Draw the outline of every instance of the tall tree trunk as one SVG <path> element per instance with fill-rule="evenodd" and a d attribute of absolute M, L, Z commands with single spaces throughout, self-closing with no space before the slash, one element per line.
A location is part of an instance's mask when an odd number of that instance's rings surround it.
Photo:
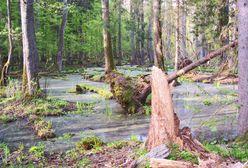
<path fill-rule="evenodd" d="M 175 59 L 175 63 L 174 68 L 176 72 L 178 69 L 178 59 L 179 59 L 181 54 L 180 49 L 180 0 L 177 0 L 176 3 L 177 7 L 176 24 L 176 50 Z"/>
<path fill-rule="evenodd" d="M 34 13 L 33 6 L 34 0 L 27 0 L 25 1 L 21 0 L 21 11 L 22 29 L 23 49 L 24 69 L 23 68 L 24 73 L 23 78 L 23 84 L 25 89 L 27 87 L 28 90 L 24 89 L 25 93 L 31 96 L 35 94 L 36 93 L 39 86 L 38 79 L 38 65 L 39 59 L 37 50 L 36 45 L 35 33 L 34 24 Z"/>
<path fill-rule="evenodd" d="M 145 30 L 144 15 L 144 4 L 143 0 L 141 0 L 140 9 L 141 26 L 141 40 L 140 38 L 141 42 L 140 40 L 141 44 L 141 65 L 144 65 L 145 63 L 145 48 L 144 50 L 145 42 Z"/>
<path fill-rule="evenodd" d="M 155 66 L 163 70 L 165 70 L 164 62 L 164 58 L 162 48 L 162 40 L 161 23 L 160 19 L 161 7 L 161 0 L 153 0 L 153 6 L 154 18 L 153 22 L 154 22 L 153 26 L 154 32 L 154 38 L 155 56 Z"/>
<path fill-rule="evenodd" d="M 180 11 L 182 12 L 179 12 L 180 20 L 179 28 L 180 36 L 179 34 L 180 40 L 180 54 L 179 58 L 187 57 L 188 56 L 186 46 L 186 37 L 187 33 L 186 35 L 187 29 L 186 31 L 187 25 L 187 20 L 186 5 L 185 0 L 181 0 L 181 6 Z"/>
<path fill-rule="evenodd" d="M 132 65 L 136 64 L 135 51 L 135 19 L 134 6 L 133 1 L 130 1 L 130 19 L 132 24 L 131 27 L 131 42 L 132 54 L 132 58 L 131 63 Z"/>
<path fill-rule="evenodd" d="M 61 71 L 62 71 L 63 62 L 63 58 L 64 42 L 64 36 L 67 19 L 68 11 L 68 4 L 67 0 L 63 0 L 64 4 L 64 7 L 62 20 L 60 29 L 59 34 L 59 46 L 57 60 L 58 66 L 58 70 Z"/>
<path fill-rule="evenodd" d="M 148 57 L 150 64 L 153 64 L 154 60 L 154 56 L 153 43 L 152 27 L 153 26 L 152 23 L 152 15 L 149 20 L 148 30 L 147 37 L 148 35 L 147 40 L 148 38 L 147 43 L 147 51 Z"/>
<path fill-rule="evenodd" d="M 4 65 L 2 69 L 0 84 L 1 85 L 3 85 L 1 86 L 8 84 L 6 83 L 7 81 L 7 76 L 9 69 L 9 67 L 11 63 L 13 47 L 12 33 L 12 29 L 11 12 L 11 7 L 10 0 L 7 0 L 7 12 L 8 28 L 8 40 L 9 44 L 8 57 L 7 61 Z"/>
<path fill-rule="evenodd" d="M 238 86 L 239 90 L 239 105 L 240 103 L 238 127 L 239 135 L 242 135 L 248 131 L 248 86 L 248 65 L 248 22 L 247 18 L 248 14 L 248 0 L 239 0 L 238 3 L 239 12 L 238 17 L 239 22 L 238 23 L 238 28 L 239 34 L 238 38 L 239 44 L 238 50 L 239 60 L 238 66 L 239 70 L 239 82 Z"/>
<path fill-rule="evenodd" d="M 118 64 L 121 65 L 122 57 L 122 16 L 121 18 L 122 10 L 122 0 L 118 0 Z"/>
<path fill-rule="evenodd" d="M 110 33 L 109 14 L 109 0 L 102 0 L 102 10 L 103 28 L 103 34 L 104 48 L 105 66 L 105 72 L 108 73 L 115 69 L 115 66 L 112 52 L 111 39 Z"/>

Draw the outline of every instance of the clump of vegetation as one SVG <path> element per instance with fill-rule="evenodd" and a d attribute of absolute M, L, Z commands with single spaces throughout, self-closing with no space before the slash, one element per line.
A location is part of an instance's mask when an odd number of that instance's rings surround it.
<path fill-rule="evenodd" d="M 45 150 L 44 152 L 45 146 L 40 144 L 36 146 L 33 146 L 29 149 L 29 153 L 33 155 L 35 157 L 39 159 L 43 158 L 45 154 Z"/>
<path fill-rule="evenodd" d="M 10 122 L 16 119 L 14 118 L 16 117 L 8 115 L 4 114 L 3 114 L 1 115 L 0 116 L 0 123 L 5 123 L 5 124 Z"/>
<path fill-rule="evenodd" d="M 47 121 L 49 122 L 42 120 L 44 119 L 38 118 L 40 119 L 36 119 L 33 123 L 33 127 L 38 137 L 42 138 L 40 139 L 45 139 L 45 140 L 49 138 L 54 138 L 55 136 L 55 132 L 52 128 L 52 124 L 51 121 Z"/>
<path fill-rule="evenodd" d="M 112 142 L 107 144 L 108 149 L 109 148 L 120 149 L 127 145 L 128 145 L 128 141 L 114 141 Z"/>
<path fill-rule="evenodd" d="M 235 141 L 228 144 L 223 144 L 209 143 L 205 143 L 204 145 L 206 149 L 212 152 L 216 153 L 221 156 L 225 158 L 230 158 L 228 157 L 234 158 L 242 162 L 244 162 L 248 160 L 248 143 L 247 145 L 248 139 L 248 134 L 247 132 L 244 136 L 240 137 L 238 137 Z"/>
<path fill-rule="evenodd" d="M 69 132 L 68 133 L 64 133 L 62 138 L 66 140 L 69 140 L 75 135 Z"/>
<path fill-rule="evenodd" d="M 33 114 L 41 116 L 56 116 L 63 115 L 66 111 L 70 110 L 70 105 L 67 101 L 51 98 L 35 98 L 37 99 L 32 99 L 30 103 L 29 101 L 26 105 L 27 107 L 27 111 L 29 114 Z"/>
<path fill-rule="evenodd" d="M 147 106 L 149 105 L 145 106 L 144 107 L 145 113 L 148 117 L 149 115 L 150 117 L 152 110 L 151 106 Z"/>
<path fill-rule="evenodd" d="M 82 152 L 86 150 L 90 150 L 93 149 L 98 148 L 104 145 L 104 142 L 99 138 L 95 136 L 90 136 L 88 137 L 83 138 L 78 142 L 76 144 L 76 150 L 80 152 Z"/>
<path fill-rule="evenodd" d="M 10 150 L 8 146 L 6 144 L 2 143 L 0 143 L 0 162 L 1 164 L 1 160 L 5 163 L 6 163 L 10 154 Z"/>
<path fill-rule="evenodd" d="M 188 161 L 195 164 L 199 164 L 198 157 L 190 152 L 185 150 L 180 150 L 179 146 L 177 144 L 173 144 L 170 146 L 171 152 L 167 159 L 174 160 L 181 160 Z"/>
<path fill-rule="evenodd" d="M 80 160 L 79 160 L 77 164 L 79 167 L 90 168 L 91 168 L 91 160 L 87 159 L 89 158 L 84 158 Z"/>
<path fill-rule="evenodd" d="M 95 87 L 90 85 L 84 84 L 81 84 L 76 86 L 80 86 L 82 89 L 83 90 L 88 90 L 88 91 L 96 93 L 106 98 L 106 99 L 110 99 L 113 98 L 113 94 L 108 90 L 103 88 Z"/>
<path fill-rule="evenodd" d="M 87 114 L 85 115 L 89 114 L 92 114 L 94 111 L 95 103 L 87 103 L 77 102 L 76 105 L 77 110 L 73 112 L 75 113 L 73 114 Z"/>

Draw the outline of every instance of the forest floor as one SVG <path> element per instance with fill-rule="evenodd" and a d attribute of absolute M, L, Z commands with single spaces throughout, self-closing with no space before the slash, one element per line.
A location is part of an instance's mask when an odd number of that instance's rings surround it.
<path fill-rule="evenodd" d="M 59 75 L 47 76 L 44 72 L 43 77 L 40 81 L 41 86 L 45 92 L 44 97 L 26 101 L 21 100 L 19 94 L 12 89 L 17 87 L 18 83 L 12 82 L 14 87 L 5 88 L 5 96 L 1 95 L 0 110 L 0 121 L 6 124 L 0 124 L 0 138 L 2 143 L 0 146 L 0 160 L 7 165 L 29 164 L 44 167 L 54 166 L 58 165 L 72 167 L 85 167 L 95 165 L 95 167 L 127 167 L 133 164 L 135 160 L 147 153 L 140 146 L 145 139 L 149 124 L 149 116 L 150 110 L 149 103 L 146 108 L 147 115 L 126 115 L 118 103 L 112 99 L 111 93 L 108 85 L 101 82 L 92 82 L 91 80 L 98 81 L 102 81 L 104 72 L 102 68 L 89 68 L 85 70 L 78 69 L 76 70 L 68 70 Z M 231 144 L 228 142 L 236 136 L 236 121 L 237 113 L 236 98 L 237 94 L 235 85 L 223 85 L 219 82 L 212 81 L 213 84 L 195 83 L 188 77 L 183 77 L 178 80 L 184 84 L 175 88 L 173 92 L 173 96 L 175 107 L 181 121 L 181 126 L 190 126 L 194 132 L 194 136 L 203 141 L 209 150 L 214 151 L 223 156 L 229 162 L 238 162 L 238 160 L 243 162 L 248 159 L 248 145 L 243 145 Z M 150 74 L 150 69 L 137 67 L 132 68 L 125 66 L 118 69 L 127 76 L 134 77 L 138 75 Z M 86 90 L 83 94 L 75 94 L 75 85 L 83 85 Z M 179 156 L 170 157 L 173 159 L 194 160 L 189 153 L 185 156 Z M 85 149 L 85 141 L 91 146 L 89 151 Z M 3 143 L 7 144 L 11 147 L 12 153 L 8 152 L 8 148 Z M 87 137 L 93 137 L 93 143 L 88 141 Z M 9 95 L 6 99 L 6 89 Z M 85 78 L 90 80 L 84 80 L 81 76 Z M 104 141 L 102 143 L 97 137 Z M 221 141 L 222 145 L 218 145 Z"/>

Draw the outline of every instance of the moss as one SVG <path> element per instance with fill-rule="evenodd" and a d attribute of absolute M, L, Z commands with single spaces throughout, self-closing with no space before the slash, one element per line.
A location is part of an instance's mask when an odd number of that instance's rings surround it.
<path fill-rule="evenodd" d="M 89 150 L 100 147 L 104 145 L 104 142 L 99 138 L 95 136 L 91 136 L 83 138 L 78 142 L 76 144 L 76 150 L 80 152 L 82 152 L 86 150 Z"/>
<path fill-rule="evenodd" d="M 0 123 L 5 123 L 5 124 L 10 122 L 16 119 L 14 118 L 16 117 L 8 115 L 4 114 L 3 114 L 1 115 L 0 116 Z"/>

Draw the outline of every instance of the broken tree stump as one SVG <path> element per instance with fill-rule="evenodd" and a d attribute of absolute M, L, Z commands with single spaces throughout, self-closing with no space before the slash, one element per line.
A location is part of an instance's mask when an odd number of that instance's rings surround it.
<path fill-rule="evenodd" d="M 175 144 L 179 145 L 183 149 L 188 150 L 199 156 L 203 158 L 207 158 L 209 153 L 206 150 L 197 140 L 192 138 L 190 128 L 186 127 L 182 129 L 179 129 L 180 124 L 180 120 L 178 119 L 177 115 L 174 111 L 173 103 L 169 85 L 167 77 L 162 70 L 156 67 L 153 67 L 152 74 L 152 111 L 150 124 L 148 136 L 146 143 L 146 149 L 150 150 L 162 144 L 168 145 Z"/>

